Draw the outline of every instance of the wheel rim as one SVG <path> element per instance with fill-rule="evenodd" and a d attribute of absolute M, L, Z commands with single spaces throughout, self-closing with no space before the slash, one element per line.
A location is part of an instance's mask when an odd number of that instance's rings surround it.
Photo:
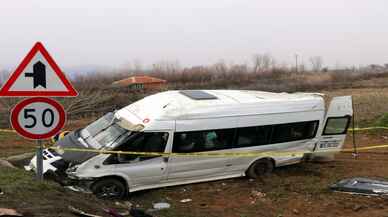
<path fill-rule="evenodd" d="M 262 175 L 267 173 L 268 171 L 268 165 L 265 163 L 260 163 L 255 166 L 255 171 L 256 175 Z"/>
<path fill-rule="evenodd" d="M 101 187 L 96 195 L 98 196 L 96 197 L 105 198 L 117 197 L 121 196 L 122 192 L 118 186 L 114 184 L 110 184 L 112 185 L 106 185 Z"/>

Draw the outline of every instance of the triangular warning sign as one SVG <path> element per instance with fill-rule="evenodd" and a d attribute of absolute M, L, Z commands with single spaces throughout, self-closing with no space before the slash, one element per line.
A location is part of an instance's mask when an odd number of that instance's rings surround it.
<path fill-rule="evenodd" d="M 13 97 L 36 96 L 56 96 L 60 97 L 71 96 L 77 96 L 78 94 L 64 74 L 44 47 L 42 43 L 37 42 L 21 63 L 0 90 L 0 97 L 5 96 Z"/>

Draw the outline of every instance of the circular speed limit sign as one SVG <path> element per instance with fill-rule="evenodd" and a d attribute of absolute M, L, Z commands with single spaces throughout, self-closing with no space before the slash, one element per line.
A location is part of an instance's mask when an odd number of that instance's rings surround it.
<path fill-rule="evenodd" d="M 39 97 L 35 97 L 24 100 L 17 104 L 13 109 L 11 113 L 11 123 L 13 128 L 21 135 L 27 138 L 34 139 L 44 139 L 49 138 L 53 136 L 59 132 L 65 123 L 66 115 L 64 110 L 62 106 L 57 102 L 49 98 Z"/>

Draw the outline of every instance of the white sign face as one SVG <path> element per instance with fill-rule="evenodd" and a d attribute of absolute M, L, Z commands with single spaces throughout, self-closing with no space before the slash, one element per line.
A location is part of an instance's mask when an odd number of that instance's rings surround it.
<path fill-rule="evenodd" d="M 14 107 L 11 116 L 11 121 L 12 125 L 17 132 L 21 135 L 28 138 L 35 139 L 39 139 L 48 138 L 58 133 L 63 126 L 65 121 L 64 111 L 62 107 L 56 101 L 46 98 L 36 97 L 38 98 L 31 98 L 23 101 Z"/>
<path fill-rule="evenodd" d="M 49 132 L 57 126 L 59 122 L 59 112 L 51 105 L 46 103 L 40 102 L 35 102 L 25 107 L 19 112 L 18 117 L 18 122 L 24 130 L 32 134 L 45 134 Z"/>
<path fill-rule="evenodd" d="M 51 66 L 39 51 L 38 51 L 28 64 L 20 75 L 14 82 L 9 91 L 67 91 L 67 87 L 63 83 Z"/>

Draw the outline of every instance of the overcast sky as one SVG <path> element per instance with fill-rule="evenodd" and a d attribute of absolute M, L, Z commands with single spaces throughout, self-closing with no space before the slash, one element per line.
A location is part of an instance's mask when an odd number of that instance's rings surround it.
<path fill-rule="evenodd" d="M 211 64 L 223 59 L 227 62 L 242 63 L 250 63 L 252 54 L 270 52 L 279 62 L 293 63 L 294 54 L 298 53 L 307 65 L 309 56 L 322 56 L 326 65 L 363 65 L 373 63 L 381 64 L 388 63 L 388 2 L 384 0 L 232 0 L 111 0 L 65 0 L 61 1 L 45 0 L 14 0 L 0 2 L 0 67 L 15 67 L 36 41 L 42 41 L 61 67 L 90 66 L 96 65 L 114 67 L 120 67 L 135 59 L 140 60 L 144 66 L 163 60 L 178 60 L 182 66 L 191 65 Z"/>

